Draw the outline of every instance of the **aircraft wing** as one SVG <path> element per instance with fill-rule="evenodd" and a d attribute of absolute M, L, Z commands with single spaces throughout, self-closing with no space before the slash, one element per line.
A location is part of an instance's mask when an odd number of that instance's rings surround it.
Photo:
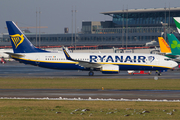
<path fill-rule="evenodd" d="M 79 62 L 77 64 L 83 67 L 90 68 L 98 68 L 102 66 L 102 64 L 91 62 L 78 60 L 72 59 L 66 50 L 63 48 L 63 51 L 65 55 L 67 60 L 72 60 L 70 61 Z"/>
<path fill-rule="evenodd" d="M 11 56 L 19 57 L 23 57 L 25 56 L 17 53 L 3 52 Z"/>
<path fill-rule="evenodd" d="M 164 56 L 166 56 L 172 59 L 172 60 L 178 62 L 176 63 L 180 63 L 180 55 L 167 54 Z"/>
<path fill-rule="evenodd" d="M 167 57 L 175 59 L 176 58 L 180 56 L 177 55 L 169 54 L 165 54 L 166 57 L 167 55 Z"/>
<path fill-rule="evenodd" d="M 98 68 L 102 65 L 101 64 L 90 62 L 82 61 L 76 60 L 76 63 L 77 61 L 79 65 L 83 67 L 90 68 Z"/>
<path fill-rule="evenodd" d="M 174 61 L 178 63 L 179 65 L 180 63 L 180 59 L 171 59 Z"/>

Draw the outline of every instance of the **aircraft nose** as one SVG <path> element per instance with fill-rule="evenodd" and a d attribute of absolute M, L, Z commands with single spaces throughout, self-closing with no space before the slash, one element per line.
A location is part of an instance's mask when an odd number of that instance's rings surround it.
<path fill-rule="evenodd" d="M 173 68 L 179 65 L 178 64 L 178 63 L 174 61 L 172 61 L 173 63 L 172 64 L 172 68 Z"/>

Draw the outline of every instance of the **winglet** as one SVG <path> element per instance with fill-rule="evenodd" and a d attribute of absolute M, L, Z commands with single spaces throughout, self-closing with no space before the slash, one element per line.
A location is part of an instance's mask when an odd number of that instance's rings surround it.
<path fill-rule="evenodd" d="M 163 38 L 164 37 L 158 37 L 160 47 L 161 53 L 171 53 L 171 51 L 170 47 L 167 43 Z"/>
<path fill-rule="evenodd" d="M 63 51 L 65 55 L 67 60 L 73 60 L 68 53 L 64 47 L 63 46 Z"/>

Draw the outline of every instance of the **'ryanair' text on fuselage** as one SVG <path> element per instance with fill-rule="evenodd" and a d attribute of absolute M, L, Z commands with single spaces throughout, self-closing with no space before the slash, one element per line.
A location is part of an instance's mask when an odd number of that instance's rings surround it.
<path fill-rule="evenodd" d="M 108 55 L 110 56 L 103 55 L 105 56 L 97 55 L 90 55 L 90 62 L 97 62 L 99 58 L 100 62 L 124 62 L 124 63 L 128 62 L 141 63 L 145 63 L 146 61 L 146 57 L 144 56 L 114 56 Z"/>

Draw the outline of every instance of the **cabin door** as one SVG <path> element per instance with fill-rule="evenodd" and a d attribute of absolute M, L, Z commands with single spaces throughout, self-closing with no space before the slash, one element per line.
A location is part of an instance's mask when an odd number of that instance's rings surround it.
<path fill-rule="evenodd" d="M 36 64 L 37 66 L 40 62 L 40 56 L 38 54 L 36 57 L 35 63 L 36 61 Z"/>

